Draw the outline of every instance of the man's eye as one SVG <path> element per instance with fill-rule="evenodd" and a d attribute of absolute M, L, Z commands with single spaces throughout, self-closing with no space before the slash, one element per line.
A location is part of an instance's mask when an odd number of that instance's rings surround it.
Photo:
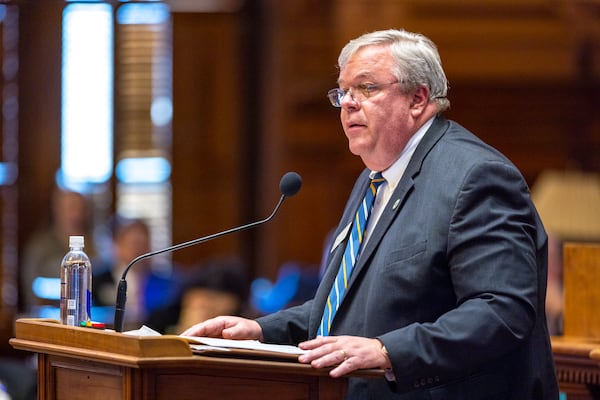
<path fill-rule="evenodd" d="M 372 84 L 362 84 L 357 86 L 357 89 L 366 94 L 371 94 L 375 89 L 376 91 L 376 86 Z"/>

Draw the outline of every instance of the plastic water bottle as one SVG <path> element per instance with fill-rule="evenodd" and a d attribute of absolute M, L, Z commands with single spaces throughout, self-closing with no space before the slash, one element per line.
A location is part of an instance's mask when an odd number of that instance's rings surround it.
<path fill-rule="evenodd" d="M 91 304 L 92 274 L 91 263 L 88 256 L 84 251 L 84 236 L 69 236 L 69 243 L 70 250 L 64 257 L 61 264 L 61 286 L 60 313 L 61 323 L 72 326 L 80 326 L 82 322 L 86 323 L 91 321 Z"/>

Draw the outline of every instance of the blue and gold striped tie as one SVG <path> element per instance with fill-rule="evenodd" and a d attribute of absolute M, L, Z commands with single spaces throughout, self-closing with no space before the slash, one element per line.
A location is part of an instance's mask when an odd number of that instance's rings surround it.
<path fill-rule="evenodd" d="M 369 217 L 378 188 L 385 180 L 379 172 L 373 176 L 364 198 L 356 213 L 351 230 L 350 238 L 348 239 L 342 260 L 335 280 L 328 296 L 321 322 L 317 332 L 317 336 L 328 336 L 332 321 L 341 302 L 349 281 L 354 265 L 359 253 L 365 232 L 367 221 Z"/>

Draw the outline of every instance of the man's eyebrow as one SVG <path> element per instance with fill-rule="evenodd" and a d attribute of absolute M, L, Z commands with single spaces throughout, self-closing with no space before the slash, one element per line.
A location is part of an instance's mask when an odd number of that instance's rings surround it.
<path fill-rule="evenodd" d="M 373 79 L 373 74 L 369 72 L 364 72 L 362 73 L 361 73 L 352 78 L 353 82 L 354 81 L 358 80 Z M 338 79 L 337 84 L 338 82 L 338 86 L 340 86 L 345 82 L 342 80 Z"/>

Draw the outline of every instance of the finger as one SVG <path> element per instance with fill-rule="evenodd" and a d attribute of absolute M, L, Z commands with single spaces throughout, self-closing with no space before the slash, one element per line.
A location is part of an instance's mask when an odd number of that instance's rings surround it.
<path fill-rule="evenodd" d="M 319 336 L 314 339 L 299 343 L 299 347 L 304 350 L 310 350 L 315 349 L 324 345 L 328 343 L 332 343 L 335 341 L 334 337 L 327 337 Z"/>
<path fill-rule="evenodd" d="M 329 375 L 333 378 L 341 377 L 356 370 L 361 368 L 360 364 L 361 362 L 359 356 L 355 356 L 350 354 L 344 350 L 340 350 L 340 355 L 344 357 L 342 361 L 330 371 Z"/>
<path fill-rule="evenodd" d="M 310 343 L 300 348 L 307 351 L 299 359 L 300 362 L 305 363 L 311 363 L 315 360 L 319 359 L 328 355 L 334 352 L 335 348 L 331 346 L 325 344 L 317 345 L 313 343 Z"/>
<path fill-rule="evenodd" d="M 223 338 L 232 339 L 243 339 L 262 340 L 262 330 L 260 326 L 256 321 L 238 318 L 234 319 L 231 319 L 227 325 L 227 327 L 223 329 L 221 333 Z"/>
<path fill-rule="evenodd" d="M 358 368 L 352 367 L 351 363 L 347 361 L 332 369 L 329 374 L 332 378 L 336 378 L 341 377 L 357 369 Z"/>
<path fill-rule="evenodd" d="M 337 346 L 326 345 L 314 350 L 309 351 L 305 354 L 299 357 L 299 361 L 303 363 L 310 363 L 313 368 L 323 368 L 342 364 L 349 358 L 349 354 L 343 349 L 341 349 Z"/>
<path fill-rule="evenodd" d="M 348 354 L 346 349 L 342 352 L 339 351 L 346 348 L 344 344 L 348 341 L 343 337 L 327 336 L 329 337 L 319 337 L 299 344 L 299 347 L 307 351 L 299 360 L 300 362 L 307 363 L 311 363 L 311 365 L 327 366 L 340 364 Z M 314 360 L 319 360 L 315 364 Z"/>
<path fill-rule="evenodd" d="M 182 335 L 191 336 L 221 337 L 221 332 L 225 325 L 225 323 L 218 318 L 209 319 L 203 322 L 197 324 L 185 331 Z"/>
<path fill-rule="evenodd" d="M 202 322 L 194 325 L 185 330 L 181 335 L 184 336 L 205 336 L 204 333 L 205 329 L 205 324 L 206 323 Z"/>
<path fill-rule="evenodd" d="M 202 336 L 209 336 L 206 332 L 206 327 L 204 323 L 200 323 L 191 327 L 184 331 L 181 335 L 184 336 L 197 336 L 195 337 Z"/>
<path fill-rule="evenodd" d="M 240 329 L 236 326 L 232 326 L 234 327 L 227 328 L 222 330 L 221 334 L 223 338 L 228 339 L 234 339 L 243 337 L 244 336 L 240 333 Z"/>

